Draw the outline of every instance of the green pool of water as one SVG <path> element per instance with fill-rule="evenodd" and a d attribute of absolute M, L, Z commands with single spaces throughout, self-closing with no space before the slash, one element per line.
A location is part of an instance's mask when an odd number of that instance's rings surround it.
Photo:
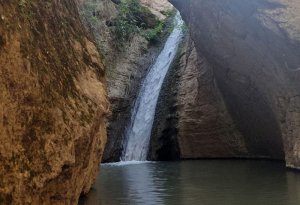
<path fill-rule="evenodd" d="M 126 165 L 122 164 L 109 164 L 101 166 L 101 171 L 93 188 L 87 196 L 80 199 L 79 205 L 137 205 L 141 204 L 146 205 L 300 205 L 300 173 L 287 170 L 282 163 L 271 161 L 237 160 L 200 160 L 198 161 L 166 162 L 130 164 Z"/>

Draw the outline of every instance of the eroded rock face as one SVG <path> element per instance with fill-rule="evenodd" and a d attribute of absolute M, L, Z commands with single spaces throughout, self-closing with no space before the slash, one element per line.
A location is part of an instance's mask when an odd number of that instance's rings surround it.
<path fill-rule="evenodd" d="M 119 161 L 122 154 L 124 135 L 126 128 L 130 119 L 132 108 L 139 90 L 140 85 L 149 67 L 153 63 L 160 51 L 165 41 L 163 41 L 155 45 L 149 45 L 149 42 L 141 35 L 137 33 L 132 36 L 120 50 L 116 44 L 120 43 L 113 32 L 113 25 L 108 24 L 113 21 L 118 14 L 118 5 L 110 0 L 85 0 L 80 2 L 80 11 L 86 24 L 90 31 L 95 37 L 98 46 L 105 59 L 107 70 L 108 94 L 111 104 L 111 115 L 109 119 L 108 134 L 108 139 L 104 153 L 103 162 Z M 141 3 L 152 11 L 155 16 L 162 20 L 166 20 L 166 16 L 164 15 L 164 11 L 169 11 L 174 7 L 166 0 L 153 1 L 147 0 L 142 0 Z"/>
<path fill-rule="evenodd" d="M 122 154 L 123 146 L 123 142 L 127 126 L 131 116 L 131 111 L 138 93 L 141 83 L 149 67 L 154 61 L 159 51 L 159 47 L 153 48 L 148 50 L 147 41 L 140 36 L 136 35 L 132 39 L 125 52 L 116 57 L 110 68 L 111 69 L 108 75 L 108 91 L 110 100 L 112 104 L 111 111 L 112 109 L 112 115 L 110 116 L 108 134 L 108 142 L 105 151 L 103 161 L 106 162 L 119 161 Z"/>
<path fill-rule="evenodd" d="M 166 0 L 141 0 L 141 3 L 147 7 L 148 8 L 149 8 L 152 13 L 157 16 L 160 20 L 164 20 L 166 17 L 166 12 L 169 12 L 173 10 L 175 8 Z"/>
<path fill-rule="evenodd" d="M 41 0 L 23 1 L 14 0 L 10 1 L 0 0 L 0 7 L 0 148 L 0 204 L 37 204 L 76 204 L 81 193 L 87 193 L 94 181 L 101 159 L 106 141 L 106 117 L 108 110 L 108 105 L 104 75 L 104 67 L 92 38 L 86 32 L 80 21 L 75 2 L 66 0 L 46 2 Z"/>
<path fill-rule="evenodd" d="M 184 47 L 185 52 L 180 61 L 180 72 L 178 98 L 178 131 L 179 129 L 178 138 L 181 154 L 181 158 L 195 158 L 218 157 L 224 158 L 233 157 L 241 157 L 247 155 L 247 149 L 243 137 L 236 128 L 227 110 L 216 84 L 214 80 L 212 67 L 208 63 L 206 59 L 199 52 L 197 53 L 192 40 L 190 38 Z"/>
<path fill-rule="evenodd" d="M 177 55 L 177 59 L 169 71 L 163 86 L 159 99 L 156 112 L 156 118 L 152 132 L 152 137 L 150 146 L 149 159 L 156 160 L 190 159 L 205 158 L 219 158 L 242 157 L 248 157 L 248 152 L 243 137 L 236 128 L 228 112 L 215 82 L 212 68 L 201 54 L 197 53 L 192 40 L 187 33 L 187 36 Z"/>
<path fill-rule="evenodd" d="M 186 1 L 172 0 L 172 2 L 181 12 L 190 29 L 191 36 L 194 41 L 199 60 L 203 57 L 212 69 L 214 79 L 232 119 L 237 128 L 243 137 L 248 155 L 254 157 L 285 158 L 288 167 L 300 167 L 300 137 L 299 130 L 300 126 L 299 110 L 300 100 L 299 96 L 300 92 L 300 50 L 299 35 L 300 31 L 299 18 L 300 6 L 298 1 L 275 0 L 269 1 L 256 0 L 250 1 L 242 0 L 190 0 Z M 218 110 L 221 106 L 217 104 L 214 109 Z M 212 95 L 216 92 L 212 90 Z"/>
<path fill-rule="evenodd" d="M 123 52 L 113 52 L 109 60 L 109 64 L 110 70 L 108 76 L 108 89 L 109 97 L 112 103 L 112 115 L 109 121 L 108 140 L 107 146 L 106 146 L 103 160 L 104 162 L 119 161 L 122 154 L 124 137 L 125 137 L 126 129 L 131 116 L 131 111 L 139 91 L 140 86 L 146 74 L 148 69 L 154 62 L 164 44 L 164 37 L 162 41 L 155 45 L 149 45 L 149 42 L 145 38 L 140 35 L 136 34 L 130 41 Z M 166 21 L 166 16 L 160 12 L 164 12 L 174 7 L 166 0 L 155 1 L 143 0 L 140 3 L 150 9 L 157 18 Z"/>

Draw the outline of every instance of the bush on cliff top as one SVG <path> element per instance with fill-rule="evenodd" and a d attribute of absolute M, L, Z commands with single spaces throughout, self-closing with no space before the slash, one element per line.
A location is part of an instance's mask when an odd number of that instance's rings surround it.
<path fill-rule="evenodd" d="M 156 35 L 161 32 L 164 24 L 158 21 L 155 16 L 151 13 L 149 9 L 141 5 L 139 0 L 123 0 L 119 6 L 119 13 L 114 23 L 115 25 L 115 30 L 116 36 L 121 46 L 130 39 L 131 36 L 136 33 L 140 33 L 142 35 L 148 40 L 150 41 L 155 38 Z"/>

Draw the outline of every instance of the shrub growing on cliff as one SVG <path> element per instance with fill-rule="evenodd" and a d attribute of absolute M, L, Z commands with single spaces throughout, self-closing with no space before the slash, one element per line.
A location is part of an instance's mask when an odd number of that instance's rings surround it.
<path fill-rule="evenodd" d="M 131 6 L 136 6 L 135 4 L 136 0 L 131 0 L 129 1 L 122 1 L 121 5 L 120 3 L 119 14 L 115 21 L 115 30 L 118 40 L 121 40 L 119 41 L 124 42 L 128 40 L 131 34 L 136 32 L 138 31 L 138 27 L 136 25 L 136 21 L 134 17 L 133 13 L 131 10 Z"/>
<path fill-rule="evenodd" d="M 176 10 L 172 9 L 168 9 L 160 12 L 167 17 L 169 17 L 173 15 L 174 15 Z"/>
<path fill-rule="evenodd" d="M 115 30 L 116 36 L 118 40 L 121 44 L 123 44 L 128 41 L 132 34 L 136 33 L 140 33 L 144 30 L 146 29 L 153 28 L 157 25 L 157 21 L 155 17 L 150 11 L 150 10 L 145 7 L 141 5 L 139 0 L 123 0 L 119 6 L 119 13 L 116 19 L 115 20 Z"/>
<path fill-rule="evenodd" d="M 165 27 L 165 23 L 163 21 L 159 21 L 156 26 L 152 29 L 147 30 L 143 32 L 143 36 L 151 43 L 155 43 L 158 42 L 160 34 L 162 33 Z"/>

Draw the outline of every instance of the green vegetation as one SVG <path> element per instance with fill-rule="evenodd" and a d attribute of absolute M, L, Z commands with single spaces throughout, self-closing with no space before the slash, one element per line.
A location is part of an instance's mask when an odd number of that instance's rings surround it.
<path fill-rule="evenodd" d="M 147 16 L 151 15 L 150 11 L 144 7 L 140 4 L 139 0 L 123 0 L 120 5 L 119 8 L 119 14 L 115 20 L 115 31 L 118 39 L 123 43 L 127 41 L 133 33 L 138 33 L 142 29 L 146 27 L 146 23 L 142 20 Z"/>
<path fill-rule="evenodd" d="M 123 0 L 119 6 L 119 13 L 114 23 L 116 36 L 119 43 L 119 46 L 123 46 L 130 38 L 133 34 L 138 33 L 145 37 L 151 44 L 157 41 L 159 36 L 163 31 L 165 27 L 165 23 L 157 20 L 155 16 L 151 13 L 149 9 L 141 5 L 139 0 Z"/>
<path fill-rule="evenodd" d="M 162 14 L 168 17 L 170 17 L 174 15 L 175 14 L 175 10 L 173 9 L 168 9 L 160 12 L 162 13 Z"/>
<path fill-rule="evenodd" d="M 150 29 L 143 32 L 142 35 L 151 43 L 156 43 L 159 39 L 160 34 L 164 32 L 163 31 L 165 27 L 165 23 L 163 21 L 159 21 L 153 29 Z"/>
<path fill-rule="evenodd" d="M 80 10 L 82 16 L 83 15 L 86 19 L 88 21 L 84 23 L 88 23 L 88 27 L 95 29 L 99 27 L 100 25 L 99 19 L 98 18 L 95 14 L 97 10 L 97 7 L 98 1 L 85 1 L 83 5 L 84 7 L 84 9 Z"/>
<path fill-rule="evenodd" d="M 25 7 L 27 3 L 27 1 L 25 0 L 19 0 L 19 6 L 21 7 Z"/>
<path fill-rule="evenodd" d="M 19 8 L 19 10 L 20 14 L 23 19 L 24 20 L 29 22 L 30 23 L 34 23 L 32 22 L 34 18 L 34 13 L 32 9 L 33 2 L 31 1 L 33 0 L 19 0 L 18 4 Z"/>
<path fill-rule="evenodd" d="M 98 25 L 99 20 L 98 19 L 96 16 L 91 15 L 89 18 L 89 19 L 91 23 L 91 25 Z"/>

